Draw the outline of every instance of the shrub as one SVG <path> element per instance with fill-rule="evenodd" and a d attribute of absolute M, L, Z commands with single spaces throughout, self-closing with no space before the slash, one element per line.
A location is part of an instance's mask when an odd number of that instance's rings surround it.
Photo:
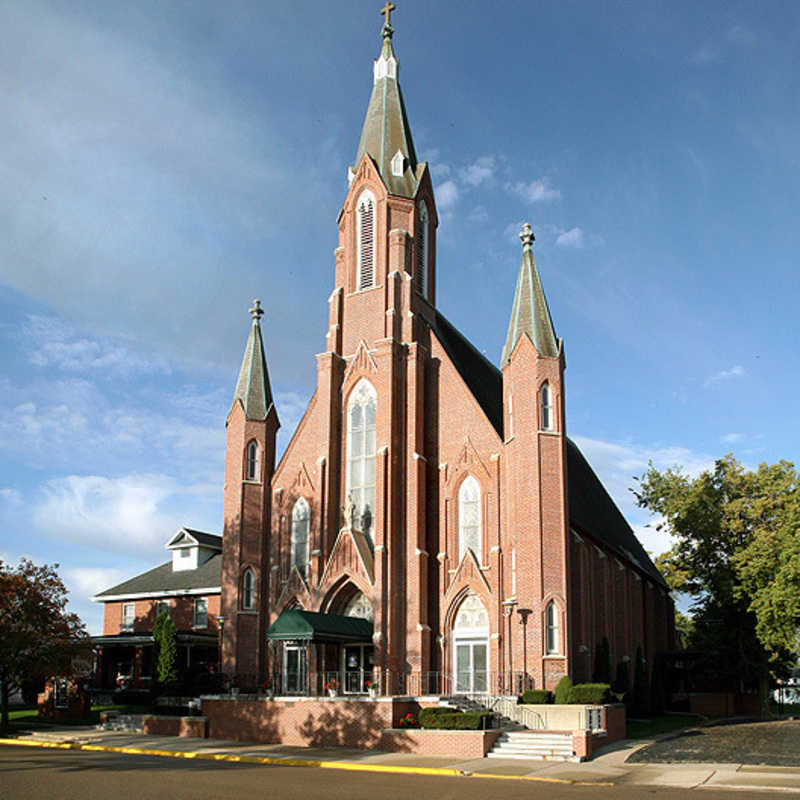
<path fill-rule="evenodd" d="M 565 675 L 560 680 L 555 689 L 555 704 L 565 704 L 569 703 L 569 693 L 573 686 L 573 684 L 569 676 Z"/>
<path fill-rule="evenodd" d="M 606 683 L 589 683 L 585 684 L 575 684 L 569 691 L 568 702 L 572 704 L 602 704 L 608 702 L 610 697 L 610 686 Z"/>
<path fill-rule="evenodd" d="M 523 692 L 521 702 L 524 704 L 549 704 L 553 702 L 553 696 L 551 692 L 547 690 L 542 690 L 528 689 Z"/>
<path fill-rule="evenodd" d="M 435 723 L 435 719 L 441 716 L 444 716 L 463 713 L 456 709 L 442 706 L 421 709 L 418 716 L 419 722 L 422 727 L 436 727 Z M 433 724 L 430 720 L 434 720 Z"/>
<path fill-rule="evenodd" d="M 424 709 L 420 714 L 420 726 L 427 729 L 474 730 L 490 728 L 493 714 L 484 712 L 463 712 L 457 711 L 449 713 L 437 713 L 423 716 L 425 711 L 430 711 L 434 709 Z"/>
<path fill-rule="evenodd" d="M 420 728 L 419 722 L 413 713 L 409 712 L 400 719 L 398 723 L 398 728 Z"/>

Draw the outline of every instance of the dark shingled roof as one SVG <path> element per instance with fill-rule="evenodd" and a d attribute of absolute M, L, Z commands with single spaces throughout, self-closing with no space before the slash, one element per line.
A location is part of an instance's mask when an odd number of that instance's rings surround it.
<path fill-rule="evenodd" d="M 195 539 L 199 545 L 221 550 L 222 546 L 222 536 L 183 527 L 181 530 L 186 532 Z"/>
<path fill-rule="evenodd" d="M 503 436 L 502 383 L 502 373 L 465 338 L 440 312 L 436 310 L 434 322 L 426 320 L 444 348 L 454 365 L 500 437 Z"/>
<path fill-rule="evenodd" d="M 660 585 L 666 586 L 664 580 L 638 540 L 627 522 L 574 442 L 567 437 L 567 463 L 568 509 L 570 521 L 637 566 Z M 502 406 L 502 373 L 493 365 L 437 310 L 434 323 L 427 321 L 498 435 L 502 438 L 503 411 Z"/>
<path fill-rule="evenodd" d="M 217 553 L 196 569 L 176 572 L 172 570 L 172 561 L 163 564 L 102 592 L 95 596 L 101 599 L 107 596 L 161 592 L 170 592 L 211 587 L 219 587 L 221 583 L 221 569 L 222 559 L 221 554 Z"/>

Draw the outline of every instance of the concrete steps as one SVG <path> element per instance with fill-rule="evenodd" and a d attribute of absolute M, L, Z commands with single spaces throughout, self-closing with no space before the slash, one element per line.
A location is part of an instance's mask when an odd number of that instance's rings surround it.
<path fill-rule="evenodd" d="M 573 753 L 571 733 L 525 731 L 506 731 L 499 737 L 491 751 L 487 754 L 487 758 L 532 759 L 541 760 L 564 761 L 578 761 L 577 757 Z"/>
<path fill-rule="evenodd" d="M 112 712 L 107 712 L 105 720 L 96 726 L 98 730 L 127 732 L 134 733 L 141 733 L 143 724 L 143 715 L 127 714 L 115 714 Z"/>

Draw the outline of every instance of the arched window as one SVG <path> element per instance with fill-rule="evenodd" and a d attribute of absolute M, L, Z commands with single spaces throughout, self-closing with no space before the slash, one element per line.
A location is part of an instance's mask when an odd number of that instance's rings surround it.
<path fill-rule="evenodd" d="M 468 476 L 462 483 L 459 492 L 458 512 L 459 528 L 459 562 L 468 548 L 472 550 L 479 563 L 482 557 L 481 548 L 481 523 L 480 488 L 476 479 L 472 476 Z"/>
<path fill-rule="evenodd" d="M 247 480 L 258 480 L 259 474 L 259 449 L 258 444 L 254 439 L 247 445 L 247 465 L 246 472 Z"/>
<path fill-rule="evenodd" d="M 550 601 L 546 607 L 545 616 L 546 650 L 546 654 L 556 654 L 560 652 L 560 636 L 559 611 L 554 601 Z"/>
<path fill-rule="evenodd" d="M 347 409 L 347 473 L 346 490 L 348 506 L 351 502 L 355 508 L 356 524 L 370 540 L 375 511 L 376 411 L 377 394 L 371 384 L 363 378 L 351 393 Z"/>
<path fill-rule="evenodd" d="M 415 287 L 417 292 L 427 299 L 428 295 L 429 271 L 429 221 L 427 208 L 424 199 L 420 206 L 419 211 L 418 226 L 415 239 L 416 249 Z"/>
<path fill-rule="evenodd" d="M 361 290 L 374 287 L 375 271 L 375 199 L 371 192 L 365 191 L 360 197 L 357 204 L 357 251 L 358 255 L 357 262 L 357 289 Z"/>
<path fill-rule="evenodd" d="M 249 567 L 243 572 L 242 583 L 241 606 L 243 610 L 252 610 L 254 607 L 254 577 L 253 572 Z"/>
<path fill-rule="evenodd" d="M 551 390 L 547 381 L 541 386 L 540 393 L 541 425 L 541 430 L 553 430 L 553 419 L 552 396 Z"/>
<path fill-rule="evenodd" d="M 291 545 L 291 567 L 296 566 L 303 577 L 307 576 L 309 556 L 309 539 L 310 511 L 308 502 L 301 496 L 295 503 L 292 514 Z"/>
<path fill-rule="evenodd" d="M 344 610 L 344 616 L 365 619 L 372 621 L 374 616 L 372 604 L 366 596 L 362 592 L 357 592 L 350 600 Z"/>

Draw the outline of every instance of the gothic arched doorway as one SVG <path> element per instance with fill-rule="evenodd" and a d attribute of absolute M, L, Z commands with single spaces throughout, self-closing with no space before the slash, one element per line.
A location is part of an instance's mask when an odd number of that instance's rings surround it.
<path fill-rule="evenodd" d="M 453 648 L 453 665 L 454 689 L 456 694 L 482 694 L 487 692 L 488 686 L 489 632 L 489 618 L 485 607 L 477 595 L 470 593 L 462 601 L 454 618 L 452 634 Z"/>

